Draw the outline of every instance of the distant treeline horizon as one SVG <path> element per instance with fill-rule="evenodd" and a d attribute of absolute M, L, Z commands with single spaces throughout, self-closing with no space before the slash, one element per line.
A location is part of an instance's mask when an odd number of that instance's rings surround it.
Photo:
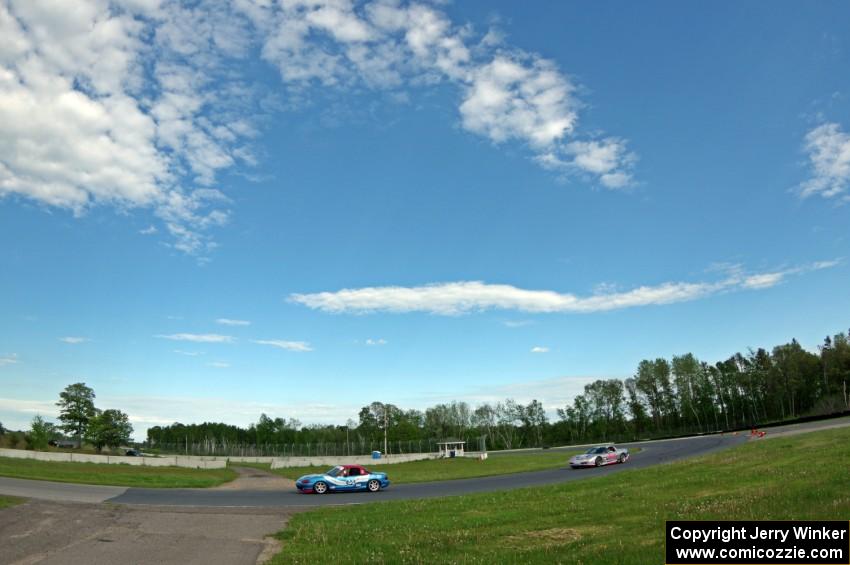
<path fill-rule="evenodd" d="M 431 450 L 435 441 L 450 439 L 466 440 L 470 448 L 509 449 L 598 441 L 618 441 L 735 429 L 807 416 L 830 414 L 849 410 L 850 351 L 849 332 L 827 337 L 815 353 L 806 350 L 795 340 L 770 349 L 751 349 L 710 365 L 690 353 L 666 358 L 642 359 L 632 377 L 624 379 L 601 379 L 588 384 L 570 405 L 556 407 L 557 421 L 550 421 L 542 404 L 536 399 L 525 405 L 512 399 L 473 406 L 463 401 L 438 404 L 424 410 L 404 409 L 388 403 L 374 402 L 361 408 L 357 421 L 349 420 L 346 425 L 301 424 L 297 419 L 260 415 L 258 422 L 245 428 L 224 423 L 176 424 L 148 428 L 146 442 L 150 448 L 213 452 L 229 446 L 255 446 L 257 454 L 304 453 L 295 446 L 316 446 L 313 451 L 337 454 L 366 452 L 385 441 L 389 452 L 423 450 L 423 441 Z"/>

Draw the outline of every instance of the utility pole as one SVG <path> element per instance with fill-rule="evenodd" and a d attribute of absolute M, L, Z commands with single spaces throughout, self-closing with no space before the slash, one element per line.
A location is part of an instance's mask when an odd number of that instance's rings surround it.
<path fill-rule="evenodd" d="M 384 415 L 384 455 L 388 454 L 387 453 L 387 446 L 388 422 L 387 405 L 384 405 L 384 411 L 383 409 Z"/>

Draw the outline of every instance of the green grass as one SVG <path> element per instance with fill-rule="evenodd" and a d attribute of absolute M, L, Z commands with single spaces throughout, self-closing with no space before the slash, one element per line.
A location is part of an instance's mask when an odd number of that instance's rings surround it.
<path fill-rule="evenodd" d="M 716 520 L 847 519 L 850 514 L 850 483 L 847 479 L 850 451 L 836 448 L 850 444 L 850 427 L 789 437 L 757 441 L 712 455 L 659 466 L 543 488 L 532 488 L 465 496 L 323 508 L 291 517 L 288 527 L 277 535 L 285 545 L 271 563 L 441 563 L 664 563 L 664 520 Z M 358 524 L 355 531 L 346 533 L 344 524 Z"/>
<path fill-rule="evenodd" d="M 0 476 L 28 479 L 87 484 L 138 487 L 165 488 L 202 488 L 216 486 L 234 479 L 238 475 L 231 469 L 214 469 L 208 470 L 174 467 L 147 467 L 117 464 L 106 464 L 63 462 L 53 462 L 0 457 Z"/>
<path fill-rule="evenodd" d="M 428 460 L 389 464 L 370 464 L 365 466 L 370 470 L 387 473 L 390 480 L 394 483 L 414 483 L 478 477 L 544 470 L 561 467 L 566 467 L 568 459 L 577 452 L 560 451 L 556 452 L 514 454 L 491 454 L 487 460 L 481 461 L 471 458 L 455 458 Z M 330 466 L 320 466 L 298 467 L 276 469 L 272 472 L 293 480 L 305 474 L 326 472 Z"/>
<path fill-rule="evenodd" d="M 7 508 L 25 502 L 25 499 L 13 497 L 2 495 L 0 495 L 0 509 Z"/>

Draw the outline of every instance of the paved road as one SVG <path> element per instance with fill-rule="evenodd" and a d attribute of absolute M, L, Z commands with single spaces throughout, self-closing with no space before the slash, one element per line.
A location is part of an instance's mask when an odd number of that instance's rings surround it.
<path fill-rule="evenodd" d="M 745 441 L 745 436 L 709 436 L 684 440 L 663 441 L 640 445 L 644 449 L 637 453 L 625 465 L 612 465 L 600 468 L 573 470 L 566 467 L 551 470 L 478 478 L 426 483 L 392 485 L 389 489 L 376 493 L 336 493 L 323 496 L 299 494 L 293 490 L 279 491 L 211 491 L 203 489 L 143 489 L 131 488 L 121 495 L 111 498 L 109 502 L 121 504 L 147 505 L 284 507 L 294 507 L 354 504 L 369 502 L 448 496 L 532 486 L 542 486 L 620 472 L 633 468 L 640 468 L 706 453 L 725 448 Z M 391 468 L 387 471 L 392 479 Z"/>
<path fill-rule="evenodd" d="M 289 518 L 297 509 L 277 508 L 238 509 L 135 506 L 126 506 L 30 500 L 26 503 L 0 511 L 0 565 L 105 565 L 123 563 L 138 565 L 160 565 L 168 563 L 207 565 L 257 565 L 281 550 L 279 542 L 270 535 L 284 528 Z"/>
<path fill-rule="evenodd" d="M 732 435 L 728 434 L 628 444 L 624 445 L 643 448 L 625 464 L 578 470 L 563 468 L 536 472 L 440 482 L 392 485 L 388 490 L 373 494 L 365 493 L 336 493 L 323 496 L 299 494 L 293 490 L 244 490 L 107 488 L 60 484 L 0 478 L 0 493 L 38 499 L 63 500 L 75 500 L 75 496 L 86 496 L 85 502 L 97 500 L 120 504 L 162 506 L 201 507 L 308 507 L 459 495 L 524 487 L 543 486 L 622 472 L 709 453 L 747 442 L 747 434 Z M 767 438 L 816 430 L 850 425 L 850 417 L 833 420 L 770 428 Z M 505 454 L 492 457 L 508 457 L 512 455 Z M 391 467 L 388 473 L 392 479 Z"/>

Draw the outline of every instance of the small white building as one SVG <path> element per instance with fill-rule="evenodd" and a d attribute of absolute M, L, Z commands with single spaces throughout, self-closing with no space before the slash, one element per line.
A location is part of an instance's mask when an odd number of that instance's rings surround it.
<path fill-rule="evenodd" d="M 443 458 L 458 457 L 464 457 L 465 441 L 446 441 L 444 442 L 437 442 L 439 457 Z"/>

